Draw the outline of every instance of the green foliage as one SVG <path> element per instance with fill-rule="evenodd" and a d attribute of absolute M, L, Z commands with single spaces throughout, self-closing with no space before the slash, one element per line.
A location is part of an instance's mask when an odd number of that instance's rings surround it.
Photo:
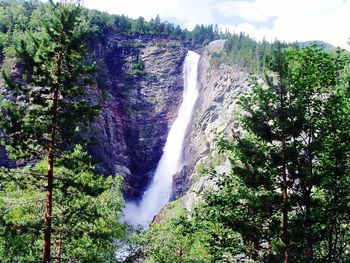
<path fill-rule="evenodd" d="M 340 50 L 335 57 L 322 51 L 314 45 L 308 48 L 276 53 L 274 59 L 268 61 L 268 65 L 274 73 L 266 74 L 267 87 L 256 81 L 252 91 L 241 97 L 240 104 L 244 111 L 241 122 L 243 130 L 242 136 L 231 140 L 220 140 L 219 145 L 230 157 L 233 166 L 231 174 L 220 176 L 212 174 L 218 188 L 205 196 L 206 204 L 196 219 L 213 222 L 240 235 L 244 244 L 241 249 L 245 256 L 259 262 L 282 262 L 285 249 L 289 249 L 291 262 L 348 262 L 349 241 L 349 200 L 350 160 L 349 155 L 350 139 L 348 130 L 349 122 L 349 59 Z M 289 194 L 288 209 L 288 219 L 289 244 L 282 242 L 282 200 L 281 191 L 283 187 L 281 174 L 282 160 L 281 136 L 282 132 L 286 142 L 286 152 L 287 186 Z M 230 247 L 230 242 L 215 243 L 221 257 L 225 250 Z"/>
<path fill-rule="evenodd" d="M 144 66 L 144 61 L 140 60 L 136 61 L 132 64 L 131 74 L 134 75 L 142 75 L 144 70 L 145 64 Z"/>
<path fill-rule="evenodd" d="M 124 36 L 133 38 L 138 37 L 162 37 L 186 41 L 194 48 L 201 47 L 213 40 L 221 38 L 228 38 L 236 36 L 229 33 L 221 33 L 217 25 L 198 25 L 191 31 L 182 28 L 178 25 L 165 21 L 161 21 L 159 15 L 147 22 L 142 16 L 137 19 L 132 19 L 122 15 L 110 15 L 107 13 L 94 10 L 82 9 L 82 15 L 87 25 L 88 35 L 86 43 L 93 45 L 95 40 L 108 46 L 111 33 L 116 33 L 120 36 Z M 49 9 L 49 5 L 35 1 L 15 0 L 17 1 L 1 1 L 0 6 L 0 51 L 5 51 L 5 57 L 11 57 L 16 55 L 15 49 L 26 36 L 23 32 L 37 33 L 41 18 Z"/>
<path fill-rule="evenodd" d="M 206 233 L 206 239 L 204 244 L 207 248 L 210 255 L 209 262 L 240 262 L 241 255 L 245 251 L 242 237 L 239 232 L 226 224 L 225 220 L 218 220 L 218 214 L 226 215 L 227 220 L 231 212 L 232 208 L 226 207 L 224 203 L 221 211 L 217 211 L 217 205 L 209 206 L 210 201 L 209 200 L 204 203 L 198 204 L 193 213 L 192 216 L 183 223 L 186 227 L 192 226 L 195 232 Z M 245 258 L 246 262 L 253 262 L 247 256 Z M 239 217 L 239 214 L 234 215 Z M 224 198 L 220 199 L 224 201 Z"/>
<path fill-rule="evenodd" d="M 42 16 L 37 34 L 27 34 L 27 41 L 22 40 L 16 49 L 19 61 L 16 66 L 16 70 L 9 75 L 3 74 L 6 84 L 6 91 L 2 91 L 3 95 L 0 107 L 4 117 L 0 120 L 0 125 L 7 138 L 2 141 L 13 158 L 43 157 L 46 153 L 50 139 L 50 135 L 53 126 L 52 115 L 54 104 L 54 92 L 59 89 L 57 125 L 58 133 L 58 146 L 69 143 L 77 134 L 76 130 L 82 130 L 89 119 L 97 115 L 99 107 L 90 105 L 86 97 L 86 86 L 90 83 L 91 73 L 94 67 L 93 63 L 83 62 L 86 51 L 83 42 L 86 31 L 80 15 L 80 9 L 71 5 L 63 6 L 53 4 Z"/>
<path fill-rule="evenodd" d="M 202 25 L 196 25 L 192 32 L 191 33 L 191 40 L 196 44 L 204 45 L 207 44 L 215 39 L 219 38 L 219 33 L 218 31 L 214 31 L 214 29 L 213 25 L 204 26 Z"/>
<path fill-rule="evenodd" d="M 212 214 L 208 217 L 208 207 L 197 204 L 195 211 L 190 214 L 184 210 L 180 213 L 170 211 L 166 212 L 171 214 L 159 222 L 152 224 L 146 232 L 134 238 L 134 242 L 142 247 L 138 257 L 145 260 L 145 262 L 235 262 L 240 262 L 240 256 L 244 250 L 242 239 L 239 233 L 234 231 L 221 222 L 212 217 L 215 212 L 215 206 L 211 211 Z M 249 263 L 254 261 L 245 261 Z M 161 217 L 165 216 L 162 213 Z"/>
<path fill-rule="evenodd" d="M 300 151 L 304 150 L 308 158 L 307 172 L 299 175 L 301 187 L 295 198 L 298 205 L 307 207 L 305 213 L 297 214 L 292 224 L 297 230 L 301 223 L 307 226 L 309 235 L 313 242 L 313 256 L 316 260 L 331 261 L 337 262 L 343 259 L 345 263 L 349 259 L 347 251 L 350 245 L 349 234 L 349 185 L 349 159 L 350 138 L 346 128 L 350 124 L 349 111 L 349 59 L 339 49 L 335 57 L 319 51 L 314 45 L 303 52 L 291 53 L 296 58 L 292 67 L 291 78 L 294 88 L 300 86 L 300 92 L 295 104 L 297 109 L 304 112 L 302 129 L 307 135 L 307 143 L 297 146 Z M 298 236 L 295 243 L 302 243 L 303 239 Z"/>
<path fill-rule="evenodd" d="M 78 144 L 72 152 L 65 152 L 56 163 L 56 177 L 53 196 L 53 230 L 52 234 L 53 252 L 54 257 L 70 260 L 76 259 L 80 262 L 115 262 L 114 258 L 116 249 L 115 240 L 124 237 L 124 227 L 119 221 L 123 207 L 123 198 L 121 194 L 121 176 L 105 178 L 95 173 L 95 168 L 91 163 L 89 157 Z M 0 207 L 2 215 L 0 221 L 0 262 L 33 262 L 41 257 L 42 249 L 42 221 L 45 179 L 47 167 L 47 160 L 43 160 L 32 167 L 26 167 L 22 169 L 8 170 L 2 169 L 0 172 L 1 184 Z"/>
<path fill-rule="evenodd" d="M 147 231 L 138 241 L 142 248 L 142 257 L 145 258 L 145 262 L 165 262 L 163 263 L 177 262 L 181 263 L 186 262 L 202 262 L 200 263 L 210 262 L 211 255 L 209 253 L 207 244 L 209 235 L 204 230 L 198 231 L 191 223 L 191 222 L 181 217 L 180 218 L 168 220 L 161 223 L 153 224 Z"/>
<path fill-rule="evenodd" d="M 6 182 L 2 199 L 3 209 L 1 229 L 3 233 L 2 248 L 4 262 L 25 262 L 38 260 L 43 236 L 43 208 L 45 204 L 45 244 L 52 244 L 53 250 L 46 246 L 44 257 L 48 260 L 52 257 L 83 262 L 113 262 L 115 250 L 114 240 L 123 233 L 123 228 L 118 222 L 122 205 L 122 197 L 120 193 L 120 180 L 95 175 L 95 170 L 81 147 L 76 147 L 72 153 L 64 151 L 71 148 L 81 137 L 81 132 L 92 118 L 98 114 L 99 107 L 90 103 L 87 97 L 87 88 L 91 83 L 95 63 L 87 60 L 84 42 L 87 31 L 87 24 L 81 16 L 81 10 L 78 6 L 67 3 L 63 4 L 51 2 L 41 11 L 41 18 L 34 22 L 37 26 L 34 33 L 26 32 L 26 38 L 17 43 L 16 50 L 17 58 L 15 67 L 2 75 L 7 85 L 1 91 L 0 112 L 1 142 L 14 159 L 32 159 L 35 166 L 16 171 L 4 172 L 2 176 Z M 53 191 L 53 201 L 49 197 Z"/>
<path fill-rule="evenodd" d="M 221 63 L 232 63 L 236 64 L 245 69 L 253 73 L 263 73 L 267 66 L 266 62 L 267 58 L 272 56 L 273 51 L 277 45 L 281 45 L 279 42 L 270 43 L 265 40 L 259 42 L 242 33 L 238 34 L 227 34 L 223 36 L 227 39 L 224 46 L 224 52 L 221 53 L 220 59 L 216 58 L 217 61 L 216 64 Z M 282 44 L 284 48 L 296 46 L 294 44 L 290 44 Z"/>
<path fill-rule="evenodd" d="M 30 18 L 32 10 L 37 4 L 31 0 L 25 4 L 18 1 L 2 1 L 0 4 L 0 61 L 2 58 L 3 53 L 7 57 L 14 57 L 16 54 L 15 48 L 15 44 L 18 43 L 26 37 L 23 34 L 27 27 L 28 22 Z"/>

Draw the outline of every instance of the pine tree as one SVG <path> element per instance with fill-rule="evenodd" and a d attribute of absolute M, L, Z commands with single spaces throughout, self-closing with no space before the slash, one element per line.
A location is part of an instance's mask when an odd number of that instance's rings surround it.
<path fill-rule="evenodd" d="M 287 102 L 287 88 L 288 62 L 280 44 L 277 45 L 274 55 L 269 64 L 269 68 L 275 73 L 272 75 L 266 75 L 266 79 L 267 87 L 262 87 L 257 81 L 252 93 L 242 97 L 240 102 L 244 111 L 247 113 L 242 119 L 243 128 L 247 131 L 247 136 L 238 139 L 236 150 L 239 157 L 235 165 L 234 172 L 239 176 L 243 176 L 243 184 L 252 195 L 247 208 L 253 211 L 252 217 L 260 218 L 260 223 L 256 228 L 262 228 L 257 232 L 264 233 L 260 237 L 256 236 L 251 240 L 254 246 L 257 251 L 261 249 L 266 250 L 266 255 L 264 260 L 270 260 L 275 257 L 272 252 L 272 247 L 281 239 L 280 249 L 283 250 L 283 256 L 277 256 L 286 263 L 289 262 L 289 237 L 288 218 L 289 208 L 288 193 L 287 156 L 287 149 L 291 131 L 287 130 L 288 125 L 287 121 L 290 104 L 289 106 Z M 281 224 L 282 234 L 275 227 Z M 259 259 L 258 252 L 255 252 L 255 259 Z M 281 217 L 281 222 L 276 221 L 277 217 Z M 281 198 L 278 198 L 278 192 L 282 193 Z M 268 245 L 263 245 L 266 241 Z"/>
<path fill-rule="evenodd" d="M 80 16 L 80 7 L 69 3 L 50 3 L 49 11 L 42 21 L 41 31 L 31 35 L 31 42 L 22 42 L 17 51 L 19 58 L 18 70 L 23 77 L 4 75 L 7 85 L 7 91 L 4 92 L 1 107 L 3 117 L 0 124 L 7 137 L 2 142 L 13 158 L 25 158 L 42 159 L 47 158 L 48 162 L 44 225 L 43 262 L 51 262 L 51 243 L 52 199 L 54 175 L 54 163 L 61 150 L 72 142 L 76 137 L 77 131 L 90 119 L 97 114 L 97 107 L 91 105 L 86 99 L 86 86 L 89 82 L 89 74 L 94 67 L 84 59 L 85 51 L 83 44 L 84 33 L 83 22 Z"/>
<path fill-rule="evenodd" d="M 287 107 L 285 106 L 287 98 L 287 91 L 286 87 L 288 84 L 286 79 L 288 72 L 288 68 L 287 62 L 285 56 L 282 52 L 282 47 L 278 42 L 277 47 L 274 56 L 274 60 L 270 67 L 277 75 L 277 84 L 274 84 L 272 78 L 266 77 L 266 79 L 270 89 L 273 89 L 278 96 L 278 99 L 276 111 L 270 118 L 273 119 L 277 117 L 278 118 L 276 130 L 276 134 L 279 139 L 281 147 L 281 174 L 282 188 L 281 186 L 282 194 L 282 239 L 286 247 L 284 251 L 284 263 L 289 263 L 289 253 L 288 248 L 289 244 L 288 215 L 288 189 L 286 150 L 286 142 L 288 134 L 286 134 L 286 121 L 288 117 L 287 114 Z"/>

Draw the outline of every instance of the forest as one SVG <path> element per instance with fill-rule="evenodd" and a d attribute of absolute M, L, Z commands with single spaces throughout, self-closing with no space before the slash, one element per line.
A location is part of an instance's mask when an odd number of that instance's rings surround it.
<path fill-rule="evenodd" d="M 298 43 L 257 41 L 244 34 L 222 33 L 216 25 L 199 25 L 190 31 L 156 17 L 148 21 L 141 17 L 137 19 L 85 9 L 77 4 L 14 0 L 0 1 L 0 144 L 6 151 L 9 160 L 0 164 L 0 262 L 180 262 L 264 262 L 268 263 L 281 262 L 350 262 L 350 55 L 345 50 L 321 48 L 317 43 L 301 47 Z M 230 172 L 221 174 L 209 163 L 197 172 L 209 177 L 211 187 L 205 189 L 191 211 L 185 210 L 176 199 L 169 215 L 145 228 L 134 228 L 121 221 L 125 202 L 123 195 L 123 177 L 117 174 L 101 175 L 87 149 L 88 140 L 85 135 L 91 124 L 100 114 L 101 106 L 98 100 L 92 100 L 89 95 L 91 85 L 103 89 L 99 75 L 103 69 L 92 50 L 98 42 L 108 46 L 109 36 L 115 34 L 119 38 L 175 39 L 183 42 L 186 48 L 200 52 L 213 40 L 226 39 L 223 52 L 213 52 L 210 62 L 212 67 L 218 67 L 222 64 L 236 65 L 251 75 L 252 88 L 240 96 L 237 103 L 239 131 L 232 136 L 217 133 L 215 145 L 220 157 L 230 161 Z M 122 259 L 117 255 L 122 247 L 128 247 L 128 256 Z M 134 67 L 135 75 L 145 67 L 142 63 Z"/>

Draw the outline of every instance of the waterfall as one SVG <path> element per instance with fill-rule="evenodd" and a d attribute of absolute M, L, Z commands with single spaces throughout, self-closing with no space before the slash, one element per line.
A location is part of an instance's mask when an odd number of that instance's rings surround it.
<path fill-rule="evenodd" d="M 184 82 L 184 89 L 182 99 L 182 103 L 179 109 L 177 118 L 171 127 L 167 137 L 166 143 L 163 149 L 163 153 L 156 169 L 154 176 L 150 185 L 139 204 L 135 202 L 126 202 L 124 213 L 125 214 L 124 221 L 125 221 L 133 225 L 148 225 L 152 220 L 155 215 L 159 213 L 163 206 L 169 201 L 172 190 L 172 181 L 173 175 L 182 169 L 183 165 L 183 144 L 187 128 L 192 118 L 194 106 L 198 96 L 198 88 L 197 84 L 199 55 L 189 50 L 185 59 L 183 72 Z"/>

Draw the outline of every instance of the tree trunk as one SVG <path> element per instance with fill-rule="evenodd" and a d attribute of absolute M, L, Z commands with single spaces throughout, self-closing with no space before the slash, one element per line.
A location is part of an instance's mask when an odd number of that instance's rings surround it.
<path fill-rule="evenodd" d="M 52 126 L 49 145 L 48 158 L 47 184 L 46 191 L 45 207 L 44 228 L 43 258 L 43 263 L 51 263 L 51 235 L 52 209 L 52 198 L 53 190 L 54 168 L 55 148 L 56 144 L 57 124 L 58 106 L 59 94 L 60 90 L 61 62 L 61 53 L 58 53 L 57 58 L 57 68 L 56 72 L 57 80 L 57 85 L 54 91 L 53 105 L 52 112 Z"/>
<path fill-rule="evenodd" d="M 284 263 L 289 263 L 289 245 L 288 222 L 288 187 L 287 183 L 286 162 L 286 144 L 285 123 L 286 119 L 285 102 L 285 92 L 283 80 L 283 69 L 281 63 L 280 73 L 280 101 L 281 113 L 280 117 L 281 125 L 281 140 L 282 154 L 281 159 L 282 165 L 281 169 L 282 183 L 282 237 L 283 241 L 286 246 L 284 253 Z M 279 62 L 283 63 L 283 61 Z"/>
<path fill-rule="evenodd" d="M 287 185 L 286 164 L 286 158 L 285 154 L 286 150 L 286 145 L 284 132 L 284 128 L 282 128 L 282 171 L 283 187 L 282 191 L 283 199 L 283 227 L 282 225 L 283 233 L 283 242 L 285 243 L 286 247 L 285 251 L 284 252 L 284 263 L 288 263 L 289 261 L 289 252 L 288 247 L 289 243 L 288 224 L 288 196 Z"/>
<path fill-rule="evenodd" d="M 311 190 L 307 190 L 306 203 L 305 207 L 306 211 L 306 220 L 305 224 L 306 230 L 306 237 L 307 245 L 306 250 L 307 262 L 312 262 L 313 258 L 313 241 L 311 216 L 310 212 L 311 202 Z"/>
<path fill-rule="evenodd" d="M 310 210 L 311 206 L 311 201 L 312 183 L 310 183 L 311 179 L 313 176 L 313 153 L 310 147 L 313 142 L 313 136 L 314 132 L 311 128 L 308 133 L 308 143 L 307 147 L 308 165 L 308 170 L 309 168 L 308 174 L 309 180 L 306 180 L 305 199 L 305 214 L 306 220 L 305 218 L 306 236 L 306 243 L 307 241 L 306 252 L 307 262 L 312 262 L 313 256 L 313 247 L 312 222 Z M 310 117 L 312 115 L 310 107 L 308 109 Z"/>

